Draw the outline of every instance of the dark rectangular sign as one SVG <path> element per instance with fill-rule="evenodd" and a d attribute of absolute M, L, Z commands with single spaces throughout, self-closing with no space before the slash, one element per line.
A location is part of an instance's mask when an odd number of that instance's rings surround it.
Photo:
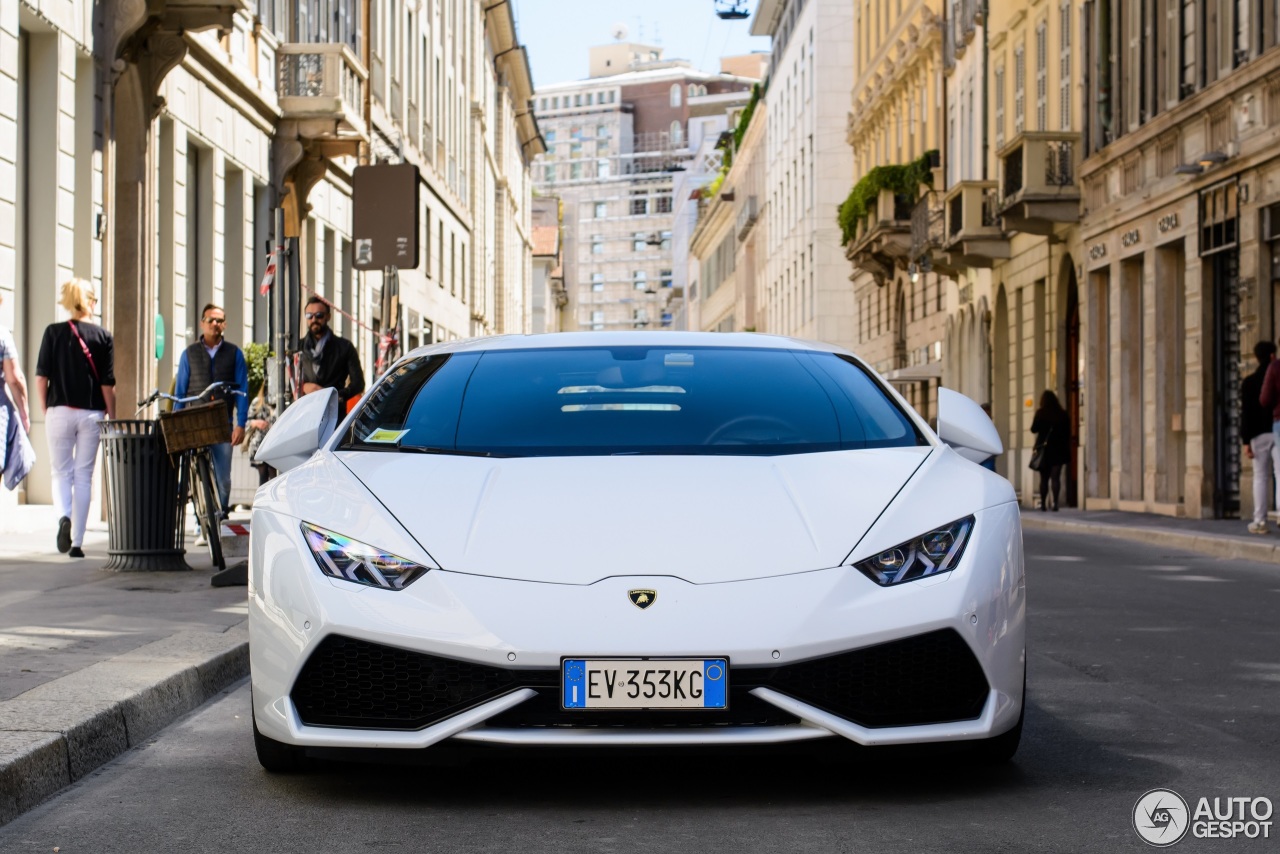
<path fill-rule="evenodd" d="M 420 216 L 418 166 L 411 164 L 377 164 L 356 167 L 353 173 L 353 267 L 358 270 L 380 270 L 392 266 L 402 269 L 418 268 Z"/>

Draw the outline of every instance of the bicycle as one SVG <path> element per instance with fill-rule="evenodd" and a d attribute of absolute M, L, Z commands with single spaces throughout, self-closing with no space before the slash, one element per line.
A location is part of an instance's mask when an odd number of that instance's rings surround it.
<path fill-rule="evenodd" d="M 205 537 L 213 564 L 218 570 L 226 570 L 226 565 L 221 546 L 221 507 L 213 476 L 213 464 L 210 446 L 229 441 L 230 425 L 224 400 L 209 401 L 213 394 L 218 392 L 235 396 L 244 396 L 243 392 L 219 381 L 211 384 L 198 395 L 181 398 L 156 389 L 144 400 L 139 402 L 137 414 L 158 400 L 166 400 L 187 408 L 159 414 L 160 429 L 171 459 L 176 456 L 179 474 L 178 491 L 179 508 L 185 508 L 189 490 L 198 525 Z M 180 518 L 179 524 L 184 533 L 185 548 L 185 525 Z"/>

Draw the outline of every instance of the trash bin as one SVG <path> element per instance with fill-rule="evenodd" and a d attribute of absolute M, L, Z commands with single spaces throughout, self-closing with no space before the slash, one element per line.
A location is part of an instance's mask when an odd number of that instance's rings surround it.
<path fill-rule="evenodd" d="M 166 451 L 157 422 L 148 420 L 103 420 L 99 424 L 106 485 L 109 534 L 108 561 L 104 568 L 116 571 L 153 571 L 190 570 L 184 559 L 182 516 L 178 500 L 178 471 Z"/>

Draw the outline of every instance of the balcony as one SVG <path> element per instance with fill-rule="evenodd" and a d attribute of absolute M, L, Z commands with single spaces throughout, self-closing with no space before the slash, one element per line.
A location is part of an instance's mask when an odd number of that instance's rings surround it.
<path fill-rule="evenodd" d="M 876 198 L 874 208 L 857 222 L 846 251 L 846 257 L 856 268 L 871 273 L 879 284 L 884 284 L 893 277 L 894 266 L 906 267 L 911 251 L 911 222 L 916 199 L 881 188 Z"/>
<path fill-rule="evenodd" d="M 1002 229 L 998 210 L 999 198 L 997 183 L 988 181 L 964 181 L 958 183 L 949 190 L 945 200 L 946 220 L 946 232 L 944 244 L 952 262 L 958 269 L 971 268 L 990 268 L 994 261 L 1010 259 L 1009 241 Z"/>
<path fill-rule="evenodd" d="M 930 190 L 921 197 L 912 210 L 911 225 L 911 240 L 909 259 L 922 272 L 934 271 L 951 276 L 957 271 L 943 251 L 945 235 L 944 208 L 940 195 Z"/>
<path fill-rule="evenodd" d="M 1081 151 L 1078 134 L 1062 132 L 1023 132 L 997 153 L 1000 166 L 1000 212 L 1006 230 L 1045 235 L 1051 234 L 1055 224 L 1078 222 L 1080 217 L 1080 190 L 1077 181 Z"/>
<path fill-rule="evenodd" d="M 282 112 L 282 120 L 296 122 L 299 137 L 310 140 L 368 141 L 368 132 L 363 115 L 364 91 L 368 76 L 356 55 L 344 44 L 284 43 L 278 49 L 279 75 L 278 101 Z"/>

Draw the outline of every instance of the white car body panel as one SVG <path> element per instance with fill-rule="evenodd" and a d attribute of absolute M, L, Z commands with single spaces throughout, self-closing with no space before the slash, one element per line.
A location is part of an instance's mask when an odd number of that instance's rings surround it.
<path fill-rule="evenodd" d="M 307 462 L 258 491 L 251 530 L 249 602 L 254 713 L 261 734 L 284 744 L 314 747 L 391 747 L 419 749 L 446 739 L 506 744 L 745 744 L 842 737 L 867 745 L 988 738 L 1012 729 L 1021 717 L 1025 667 L 1025 593 L 1020 518 L 1012 485 L 942 444 L 912 412 L 929 446 L 774 456 L 591 456 L 506 459 L 333 450 L 342 430 Z M 416 731 L 309 726 L 298 715 L 289 694 L 313 650 L 331 635 L 512 671 L 556 671 L 564 657 L 727 657 L 733 672 L 791 665 L 940 630 L 953 630 L 972 651 L 990 687 L 982 713 L 970 720 L 907 726 L 865 727 L 767 687 L 752 695 L 795 715 L 801 723 L 785 726 L 676 730 L 519 729 L 485 724 L 489 718 L 518 708 L 537 692 L 522 687 Z M 299 528 L 306 521 L 433 569 L 401 591 L 380 590 L 323 575 Z M 949 572 L 887 588 L 873 583 L 853 564 L 971 514 L 976 520 L 960 564 Z M 644 335 L 647 345 L 826 348 L 815 344 L 750 335 L 659 335 Z M 505 348 L 580 341 L 585 345 L 637 343 L 631 335 L 591 334 L 460 342 L 432 349 Z M 637 588 L 657 591 L 655 603 L 642 611 L 627 596 Z"/>

